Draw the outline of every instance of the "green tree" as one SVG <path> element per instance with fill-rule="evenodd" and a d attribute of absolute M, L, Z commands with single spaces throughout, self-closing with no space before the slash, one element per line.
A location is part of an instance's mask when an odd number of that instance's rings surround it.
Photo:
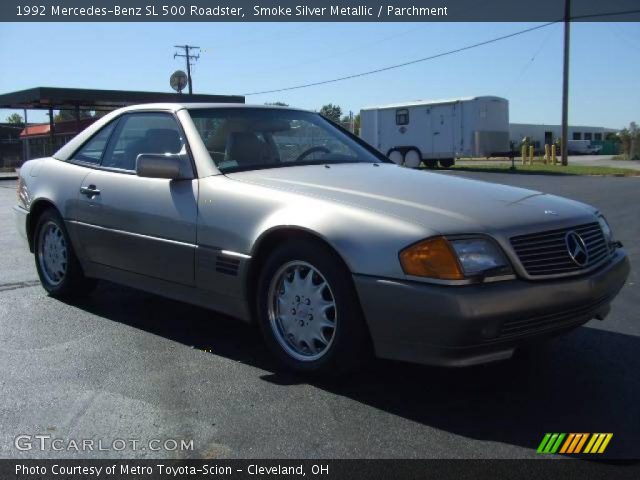
<path fill-rule="evenodd" d="M 359 135 L 360 129 L 360 114 L 356 114 L 353 118 L 353 129 L 352 133 Z M 350 129 L 351 129 L 351 119 L 349 115 L 343 115 L 340 122 L 341 123 L 343 127 Z"/>
<path fill-rule="evenodd" d="M 270 106 L 279 106 L 286 107 L 290 106 L 286 103 L 279 101 L 275 101 L 277 102 L 265 102 L 264 106 L 265 105 Z"/>
<path fill-rule="evenodd" d="M 331 104 L 323 105 L 319 113 L 330 120 L 338 124 L 342 115 L 342 110 L 340 106 Z"/>
<path fill-rule="evenodd" d="M 6 121 L 11 124 L 20 125 L 24 124 L 24 122 L 22 116 L 17 113 L 13 113 L 7 117 Z"/>
<path fill-rule="evenodd" d="M 617 132 L 608 132 L 605 137 L 605 138 L 606 141 L 610 141 L 618 143 L 620 142 L 620 138 Z"/>
<path fill-rule="evenodd" d="M 635 160 L 640 159 L 640 129 L 636 123 L 637 122 L 631 122 L 628 128 L 624 129 L 618 133 L 622 146 L 623 154 L 626 159 Z"/>

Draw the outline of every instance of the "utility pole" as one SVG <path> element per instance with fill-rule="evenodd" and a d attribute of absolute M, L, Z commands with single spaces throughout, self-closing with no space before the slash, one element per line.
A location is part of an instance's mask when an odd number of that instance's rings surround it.
<path fill-rule="evenodd" d="M 561 162 L 563 166 L 568 166 L 568 111 L 569 77 L 569 63 L 570 41 L 570 0 L 565 0 L 564 11 L 564 53 L 563 64 L 562 115 L 561 137 L 562 139 Z"/>
<path fill-rule="evenodd" d="M 188 86 L 189 94 L 193 93 L 192 83 L 191 68 L 191 60 L 195 60 L 199 59 L 199 54 L 194 55 L 190 54 L 190 50 L 200 50 L 200 47 L 187 45 L 176 45 L 173 47 L 181 49 L 185 52 L 182 54 L 174 53 L 174 59 L 177 57 L 184 57 L 186 62 L 186 66 L 188 79 Z"/>

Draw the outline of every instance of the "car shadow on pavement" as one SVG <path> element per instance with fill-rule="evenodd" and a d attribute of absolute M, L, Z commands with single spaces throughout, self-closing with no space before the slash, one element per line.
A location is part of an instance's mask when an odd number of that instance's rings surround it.
<path fill-rule="evenodd" d="M 364 371 L 343 381 L 308 378 L 280 371 L 268 353 L 256 328 L 204 309 L 103 282 L 98 294 L 72 304 L 89 312 L 166 338 L 265 370 L 262 380 L 281 385 L 307 384 L 403 418 L 458 435 L 479 440 L 505 443 L 535 450 L 546 432 L 612 432 L 614 437 L 607 450 L 607 458 L 639 458 L 640 449 L 640 338 L 590 327 L 583 327 L 518 354 L 512 360 L 483 366 L 459 369 L 437 368 L 378 360 Z"/>
<path fill-rule="evenodd" d="M 637 459 L 640 455 L 640 338 L 588 327 L 581 327 L 565 335 L 516 353 L 513 359 L 484 366 L 457 369 L 428 367 L 388 361 L 377 361 L 365 372 L 342 383 L 315 383 L 318 387 L 413 421 L 448 432 L 477 440 L 506 443 L 535 450 L 546 432 L 612 432 L 615 439 L 608 447 L 607 458 Z M 288 383 L 281 373 L 265 376 L 268 381 Z"/>

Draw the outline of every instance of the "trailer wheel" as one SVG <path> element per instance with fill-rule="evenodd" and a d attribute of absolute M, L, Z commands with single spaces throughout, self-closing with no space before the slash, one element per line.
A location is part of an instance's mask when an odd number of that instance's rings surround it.
<path fill-rule="evenodd" d="M 437 166 L 438 161 L 434 159 L 430 159 L 428 160 L 424 160 L 424 162 L 429 169 L 435 169 Z"/>
<path fill-rule="evenodd" d="M 387 156 L 390 160 L 396 164 L 401 165 L 402 165 L 404 159 L 402 154 L 399 150 L 395 149 L 391 149 L 387 154 Z"/>
<path fill-rule="evenodd" d="M 454 159 L 440 159 L 439 161 L 440 167 L 445 168 L 451 168 L 454 164 Z"/>
<path fill-rule="evenodd" d="M 418 168 L 422 160 L 420 152 L 416 148 L 412 148 L 405 152 L 404 159 L 404 166 L 410 168 Z"/>

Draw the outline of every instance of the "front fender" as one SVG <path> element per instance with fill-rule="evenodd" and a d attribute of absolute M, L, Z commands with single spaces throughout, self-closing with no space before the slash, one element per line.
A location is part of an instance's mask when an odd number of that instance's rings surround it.
<path fill-rule="evenodd" d="M 254 255 L 261 242 L 271 233 L 280 229 L 297 229 L 313 234 L 328 243 L 343 259 L 352 273 L 400 278 L 405 278 L 398 260 L 398 251 L 410 244 L 436 233 L 416 224 L 385 214 L 325 199 L 309 197 L 291 192 L 278 190 L 233 180 L 222 175 L 201 180 L 199 205 L 198 244 L 205 246 L 234 251 L 248 255 Z"/>

